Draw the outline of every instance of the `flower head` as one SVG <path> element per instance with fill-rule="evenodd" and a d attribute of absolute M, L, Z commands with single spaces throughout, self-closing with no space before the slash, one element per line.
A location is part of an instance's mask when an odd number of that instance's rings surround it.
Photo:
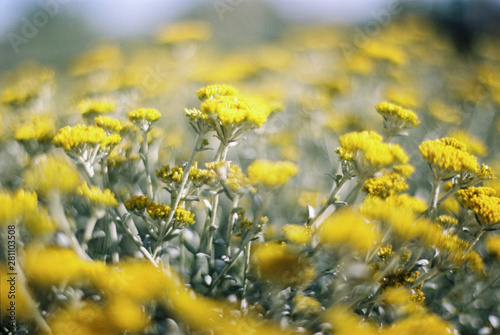
<path fill-rule="evenodd" d="M 306 244 L 311 243 L 314 231 L 312 227 L 306 225 L 302 226 L 294 224 L 288 224 L 283 226 L 282 230 L 285 236 L 286 240 L 287 240 L 293 243 L 300 244 Z"/>
<path fill-rule="evenodd" d="M 243 122 L 247 122 L 250 125 L 258 128 L 266 122 L 268 115 L 270 111 L 264 106 L 253 101 L 244 98 L 233 96 L 223 96 L 219 95 L 212 99 L 207 100 L 202 103 L 200 107 L 201 112 L 214 122 L 220 122 L 221 125 L 227 126 L 233 124 L 239 124 Z"/>
<path fill-rule="evenodd" d="M 77 188 L 76 193 L 85 197 L 94 204 L 99 205 L 114 207 L 116 207 L 118 204 L 113 193 L 108 189 L 102 190 L 95 186 L 88 187 L 87 183 L 83 183 Z"/>
<path fill-rule="evenodd" d="M 86 99 L 78 102 L 78 108 L 83 116 L 91 116 L 108 113 L 115 111 L 117 107 L 117 103 L 113 101 L 109 100 L 104 100 Z"/>
<path fill-rule="evenodd" d="M 496 192 L 494 189 L 487 187 L 469 187 L 469 188 L 457 191 L 458 196 L 464 207 L 470 209 L 474 212 L 479 223 L 489 225 L 500 222 L 500 198 L 496 196 Z"/>
<path fill-rule="evenodd" d="M 148 109 L 143 108 L 131 111 L 127 114 L 127 118 L 133 123 L 141 130 L 147 132 L 150 130 L 152 123 L 157 122 L 162 115 L 155 109 L 152 108 Z"/>
<path fill-rule="evenodd" d="M 37 116 L 32 118 L 27 122 L 20 125 L 20 127 L 16 129 L 14 137 L 17 141 L 21 141 L 36 140 L 40 142 L 47 142 L 51 140 L 55 133 L 55 127 L 54 122 L 52 117 L 48 116 Z"/>
<path fill-rule="evenodd" d="M 27 191 L 23 189 L 20 189 L 15 192 L 0 192 L 0 202 L 3 206 L 0 206 L 0 225 L 6 225 L 14 223 L 21 218 L 26 215 L 37 210 L 38 198 L 36 193 Z"/>
<path fill-rule="evenodd" d="M 398 174 L 394 172 L 389 172 L 379 177 L 373 177 L 366 180 L 363 186 L 363 191 L 370 195 L 376 196 L 382 198 L 386 198 L 392 195 L 404 192 L 408 188 L 408 184 L 406 183 L 405 179 Z"/>
<path fill-rule="evenodd" d="M 415 127 L 420 124 L 417 115 L 412 111 L 404 108 L 395 104 L 388 102 L 381 102 L 375 106 L 376 111 L 383 116 L 384 120 L 384 128 L 386 129 L 389 136 L 392 136 L 400 132 L 401 130 L 412 127 Z"/>
<path fill-rule="evenodd" d="M 107 150 L 111 147 L 119 143 L 121 138 L 118 134 L 107 135 L 104 129 L 100 127 L 80 124 L 74 127 L 67 126 L 58 130 L 58 132 L 51 142 L 57 147 L 61 147 L 66 151 L 74 151 L 79 154 L 82 154 L 89 149 L 94 148 L 98 148 L 98 150 L 103 151 Z"/>
<path fill-rule="evenodd" d="M 430 141 L 425 141 L 419 145 L 419 150 L 424 160 L 428 162 L 434 174 L 437 179 L 448 179 L 461 172 L 469 172 L 474 173 L 479 167 L 476 158 L 465 151 L 465 145 L 453 138 L 441 138 L 441 139 Z"/>
<path fill-rule="evenodd" d="M 169 25 L 161 29 L 158 34 L 157 37 L 158 42 L 168 44 L 175 44 L 183 42 L 194 41 L 203 41 L 208 40 L 211 36 L 212 32 L 209 24 L 203 21 L 191 20 L 186 20 L 172 23 Z"/>
<path fill-rule="evenodd" d="M 102 128 L 108 132 L 112 133 L 116 133 L 120 131 L 123 127 L 120 121 L 112 118 L 103 116 L 101 115 L 102 116 L 95 117 L 94 122 L 95 122 L 97 126 Z"/>
<path fill-rule="evenodd" d="M 237 90 L 231 86 L 227 85 L 210 85 L 199 89 L 196 93 L 198 99 L 202 101 L 215 98 L 219 96 L 234 96 L 237 94 Z"/>

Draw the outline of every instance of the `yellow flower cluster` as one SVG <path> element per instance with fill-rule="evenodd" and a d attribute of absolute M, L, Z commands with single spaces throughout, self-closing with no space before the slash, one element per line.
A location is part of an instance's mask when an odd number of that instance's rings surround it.
<path fill-rule="evenodd" d="M 469 172 L 474 173 L 479 167 L 476 158 L 465 151 L 465 145 L 453 138 L 442 138 L 437 140 L 422 142 L 419 146 L 419 150 L 424 160 L 428 162 L 434 172 L 439 179 L 446 179 L 452 177 L 454 174 L 462 172 Z"/>
<path fill-rule="evenodd" d="M 339 137 L 339 142 L 340 146 L 335 151 L 341 160 L 356 162 L 358 172 L 363 172 L 369 175 L 373 174 L 376 170 L 396 164 L 405 164 L 409 159 L 403 149 L 398 145 L 391 145 L 382 142 L 382 136 L 372 131 L 365 131 L 361 132 L 354 132 L 348 133 Z"/>
<path fill-rule="evenodd" d="M 285 239 L 293 243 L 300 244 L 306 244 L 311 243 L 314 231 L 312 227 L 306 225 L 302 226 L 294 224 L 288 224 L 282 227 L 283 234 L 284 232 Z"/>
<path fill-rule="evenodd" d="M 78 187 L 76 191 L 77 194 L 85 197 L 93 203 L 97 205 L 101 205 L 113 207 L 116 207 L 118 204 L 113 193 L 108 189 L 101 190 L 97 187 L 92 185 L 90 188 L 87 184 L 88 183 L 84 183 Z"/>
<path fill-rule="evenodd" d="M 367 222 L 358 214 L 352 211 L 346 210 L 333 214 L 324 221 L 317 230 L 319 239 L 322 244 L 339 248 L 343 246 L 350 246 L 356 250 L 362 251 L 366 252 L 377 244 L 381 239 L 380 234 L 375 226 Z"/>
<path fill-rule="evenodd" d="M 57 147 L 62 147 L 65 151 L 78 150 L 85 150 L 88 145 L 98 145 L 100 149 L 108 148 L 117 144 L 120 142 L 121 138 L 118 134 L 107 135 L 104 129 L 96 126 L 89 126 L 81 124 L 74 127 L 67 126 L 58 130 L 58 132 L 51 142 Z"/>
<path fill-rule="evenodd" d="M 369 195 L 376 196 L 384 199 L 392 195 L 404 192 L 409 187 L 405 180 L 402 176 L 397 173 L 393 172 L 388 172 L 381 176 L 377 177 L 370 178 L 366 180 L 363 186 L 363 190 Z"/>
<path fill-rule="evenodd" d="M 23 141 L 36 140 L 40 142 L 47 142 L 51 140 L 55 133 L 55 126 L 54 122 L 53 117 L 47 116 L 37 116 L 32 118 L 27 122 L 20 125 L 16 130 L 14 136 L 17 141 Z"/>
<path fill-rule="evenodd" d="M 148 109 L 143 108 L 139 109 L 128 112 L 127 117 L 130 121 L 135 123 L 136 122 L 144 121 L 154 122 L 158 120 L 161 116 L 161 115 L 158 111 L 158 110 L 152 108 Z"/>
<path fill-rule="evenodd" d="M 146 207 L 148 200 L 148 196 L 133 196 L 129 199 L 124 201 L 124 204 L 127 210 L 137 212 L 143 212 Z"/>
<path fill-rule="evenodd" d="M 119 132 L 123 127 L 120 121 L 115 119 L 110 118 L 110 117 L 99 116 L 94 118 L 94 122 L 95 122 L 97 126 L 102 128 L 108 132 Z"/>
<path fill-rule="evenodd" d="M 226 185 L 232 192 L 239 193 L 243 193 L 251 188 L 251 184 L 249 178 L 244 174 L 239 166 L 233 164 L 229 164 L 229 166 L 225 180 L 223 180 L 224 185 Z"/>
<path fill-rule="evenodd" d="M 298 172 L 298 166 L 292 162 L 284 161 L 280 161 L 274 162 L 266 160 L 255 160 L 248 166 L 247 171 L 248 177 L 251 182 L 262 186 L 265 188 L 273 188 L 282 186 L 288 182 L 288 180 Z"/>
<path fill-rule="evenodd" d="M 35 190 L 40 194 L 46 194 L 51 192 L 51 191 L 63 193 L 74 193 L 80 182 L 80 176 L 76 168 L 65 159 L 53 155 L 51 156 L 43 156 L 37 164 L 30 167 L 23 175 L 26 187 Z"/>
<path fill-rule="evenodd" d="M 217 97 L 220 96 L 234 96 L 237 94 L 237 90 L 231 86 L 227 85 L 221 85 L 213 84 L 215 85 L 210 85 L 202 88 L 197 91 L 196 94 L 199 100 L 203 101 L 208 99 L 212 99 Z"/>
<path fill-rule="evenodd" d="M 158 32 L 157 39 L 159 43 L 171 44 L 175 44 L 183 42 L 194 41 L 203 41 L 208 40 L 211 36 L 212 32 L 209 24 L 203 21 L 193 20 L 189 20 L 187 21 L 175 22 L 163 28 Z"/>
<path fill-rule="evenodd" d="M 150 217 L 154 219 L 166 219 L 171 209 L 169 205 L 161 204 L 158 203 L 154 201 L 148 201 L 146 204 L 146 210 Z"/>
<path fill-rule="evenodd" d="M 500 197 L 497 197 L 494 189 L 487 187 L 469 187 L 469 188 L 457 191 L 458 196 L 464 207 L 470 209 L 474 212 L 479 223 L 482 224 L 491 225 L 500 222 Z"/>
<path fill-rule="evenodd" d="M 117 107 L 117 103 L 113 101 L 109 100 L 104 100 L 86 99 L 78 102 L 78 108 L 83 116 L 87 116 L 92 115 L 109 113 L 115 111 Z"/>
<path fill-rule="evenodd" d="M 27 214 L 31 212 L 36 212 L 38 204 L 38 198 L 36 193 L 27 191 L 23 189 L 20 189 L 15 192 L 0 192 L 0 225 L 6 225 L 14 223 Z"/>
<path fill-rule="evenodd" d="M 228 126 L 232 124 L 240 124 L 244 122 L 255 127 L 261 127 L 267 120 L 270 110 L 263 105 L 248 99 L 234 96 L 220 96 L 220 95 L 205 101 L 201 104 L 200 108 L 203 118 L 217 122 L 225 126 Z"/>
<path fill-rule="evenodd" d="M 480 140 L 470 135 L 464 130 L 457 130 L 449 132 L 448 136 L 455 139 L 459 141 L 465 145 L 465 150 L 472 155 L 485 156 L 487 153 L 487 148 L 484 143 Z"/>
<path fill-rule="evenodd" d="M 441 215 L 437 217 L 435 221 L 443 225 L 449 225 L 447 226 L 459 224 L 458 223 L 458 219 L 448 215 Z"/>
<path fill-rule="evenodd" d="M 77 57 L 71 66 L 72 75 L 78 76 L 85 75 L 98 71 L 106 71 L 118 69 L 123 63 L 123 59 L 121 51 L 117 45 L 103 44 Z"/>
<path fill-rule="evenodd" d="M 319 301 L 312 297 L 306 296 L 300 294 L 295 296 L 293 300 L 293 314 L 302 314 L 309 317 L 312 317 L 319 314 L 323 311 L 323 307 Z"/>
<path fill-rule="evenodd" d="M 400 130 L 405 128 L 414 127 L 420 124 L 417 115 L 412 111 L 404 108 L 398 105 L 388 102 L 381 102 L 375 106 L 376 111 L 383 116 L 386 124 L 391 126 L 389 128 L 395 128 Z"/>
<path fill-rule="evenodd" d="M 155 170 L 155 172 L 157 176 L 157 178 L 168 184 L 172 183 L 173 182 L 179 184 L 181 183 L 182 177 L 184 173 L 182 166 L 180 166 L 176 168 L 175 167 L 171 168 L 169 164 L 162 166 L 160 170 Z"/>
<path fill-rule="evenodd" d="M 265 243 L 253 246 L 251 254 L 253 267 L 260 279 L 269 281 L 276 285 L 286 287 L 290 286 L 305 285 L 314 277 L 314 267 L 308 263 L 306 259 L 302 257 L 293 249 L 282 243 Z"/>

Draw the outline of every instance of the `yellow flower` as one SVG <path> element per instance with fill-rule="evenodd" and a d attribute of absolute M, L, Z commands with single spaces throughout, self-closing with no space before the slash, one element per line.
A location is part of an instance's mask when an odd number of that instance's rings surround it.
<path fill-rule="evenodd" d="M 90 188 L 87 183 L 83 183 L 77 188 L 76 193 L 85 197 L 93 203 L 93 204 L 114 207 L 116 207 L 118 204 L 113 193 L 108 189 L 101 190 L 97 187 L 92 185 Z"/>
<path fill-rule="evenodd" d="M 364 177 L 368 177 L 372 175 L 377 171 L 385 167 L 388 167 L 394 164 L 405 164 L 409 159 L 403 149 L 398 145 L 391 145 L 382 142 L 382 137 L 374 131 L 364 131 L 362 132 L 354 132 L 348 133 L 339 137 L 339 142 L 340 146 L 335 151 L 338 155 L 341 161 L 355 162 L 355 168 L 357 173 L 362 173 Z"/>
<path fill-rule="evenodd" d="M 29 231 L 33 235 L 41 235 L 50 233 L 54 232 L 57 228 L 57 224 L 52 217 L 51 217 L 46 209 L 42 207 L 37 210 L 39 211 L 30 211 L 25 214 L 25 223 Z"/>
<path fill-rule="evenodd" d="M 497 236 L 488 236 L 485 241 L 486 247 L 486 251 L 487 249 L 488 253 L 492 254 L 497 257 L 500 261 L 500 236 L 496 235 Z"/>
<path fill-rule="evenodd" d="M 258 128 L 263 125 L 266 121 L 270 111 L 266 106 L 244 98 L 233 96 L 220 96 L 207 100 L 202 103 L 200 107 L 201 113 L 214 122 L 220 122 L 221 125 L 228 126 L 232 124 L 238 124 L 245 122 L 250 125 Z"/>
<path fill-rule="evenodd" d="M 394 253 L 392 249 L 392 245 L 385 245 L 387 246 L 380 247 L 378 251 L 377 252 L 377 256 L 383 260 L 385 261 L 393 257 L 394 255 Z"/>
<path fill-rule="evenodd" d="M 117 103 L 113 101 L 109 100 L 102 100 L 86 99 L 78 102 L 78 108 L 83 116 L 89 116 L 97 114 L 102 114 L 109 113 L 115 111 L 117 107 Z"/>
<path fill-rule="evenodd" d="M 368 322 L 364 322 L 361 318 L 352 312 L 348 310 L 348 307 L 337 305 L 328 309 L 327 309 L 323 317 L 325 321 L 331 324 L 334 329 L 334 335 L 350 335 L 354 334 L 359 335 L 371 335 L 380 334 L 378 329 L 372 324 Z"/>
<path fill-rule="evenodd" d="M 89 149 L 96 147 L 100 150 L 105 150 L 119 143 L 121 138 L 118 134 L 107 135 L 104 129 L 96 126 L 89 126 L 81 124 L 74 127 L 67 126 L 58 130 L 57 135 L 53 138 L 52 143 L 57 147 L 61 147 L 67 151 L 75 151 L 83 155 Z"/>
<path fill-rule="evenodd" d="M 158 33 L 157 38 L 158 42 L 168 44 L 168 43 L 175 44 L 183 42 L 194 41 L 204 41 L 210 39 L 212 32 L 209 24 L 203 21 L 191 20 L 186 20 L 172 23 L 165 27 L 161 29 Z"/>
<path fill-rule="evenodd" d="M 375 106 L 376 111 L 383 116 L 384 120 L 384 127 L 387 129 L 387 133 L 391 136 L 396 134 L 402 130 L 407 128 L 414 127 L 420 124 L 417 115 L 413 111 L 409 110 L 397 105 L 387 102 L 381 102 Z"/>
<path fill-rule="evenodd" d="M 191 225 L 195 223 L 194 218 L 194 214 L 189 211 L 179 207 L 176 211 L 175 214 L 175 219 L 178 223 L 182 223 L 186 225 Z"/>
<path fill-rule="evenodd" d="M 405 178 L 408 178 L 414 171 L 415 170 L 413 166 L 409 164 L 402 164 L 400 165 L 395 165 L 391 168 L 395 171 L 394 172 Z"/>
<path fill-rule="evenodd" d="M 286 239 L 291 242 L 298 244 L 307 244 L 311 242 L 314 231 L 313 231 L 312 227 L 306 225 L 302 226 L 294 224 L 288 224 L 284 226 L 283 225 L 282 230 Z"/>
<path fill-rule="evenodd" d="M 340 248 L 344 246 L 349 246 L 360 251 L 367 251 L 378 243 L 381 239 L 380 234 L 375 226 L 367 222 L 358 214 L 348 210 L 339 212 L 335 212 L 323 222 L 317 230 L 319 239 L 322 244 Z"/>
<path fill-rule="evenodd" d="M 447 215 L 441 215 L 437 217 L 435 221 L 441 224 L 447 226 L 445 225 L 451 226 L 449 225 L 454 225 L 458 224 L 458 220 L 455 218 L 451 216 Z"/>
<path fill-rule="evenodd" d="M 423 315 L 417 314 L 413 314 L 406 318 L 395 322 L 395 323 L 390 326 L 383 328 L 383 333 L 389 335 L 412 334 L 418 329 L 418 335 L 448 335 L 453 334 L 452 330 L 455 328 L 452 325 L 444 321 L 432 314 L 427 313 Z"/>
<path fill-rule="evenodd" d="M 292 162 L 284 161 L 280 161 L 274 162 L 266 160 L 255 160 L 248 166 L 247 171 L 250 181 L 254 183 L 262 186 L 265 188 L 273 188 L 282 186 L 287 183 L 290 178 L 298 172 L 298 166 Z"/>
<path fill-rule="evenodd" d="M 373 40 L 363 43 L 361 50 L 367 55 L 373 59 L 378 60 L 386 60 L 398 65 L 402 65 L 406 64 L 407 60 L 407 55 L 401 47 L 379 40 Z"/>
<path fill-rule="evenodd" d="M 148 324 L 148 316 L 144 310 L 142 305 L 135 302 L 123 295 L 117 295 L 112 297 L 110 301 L 108 301 L 103 311 L 105 319 L 102 325 L 106 325 L 122 332 L 123 331 L 134 333 L 141 333 Z"/>
<path fill-rule="evenodd" d="M 37 307 L 30 295 L 30 293 L 25 280 L 22 280 L 20 276 L 16 277 L 14 294 L 15 292 L 15 298 L 13 299 L 8 298 L 12 293 L 11 286 L 8 281 L 9 277 L 6 275 L 9 273 L 16 272 L 10 269 L 10 264 L 6 263 L 0 263 L 0 272 L 2 276 L 2 285 L 0 285 L 0 295 L 3 299 L 0 299 L 0 307 L 2 311 L 2 316 L 6 321 L 9 314 L 9 308 L 11 308 L 11 301 L 15 301 L 15 315 L 19 326 L 21 320 L 30 319 L 35 313 Z"/>
<path fill-rule="evenodd" d="M 464 130 L 457 130 L 449 132 L 448 136 L 455 139 L 459 141 L 465 145 L 465 150 L 472 155 L 485 156 L 487 153 L 487 147 L 482 141 L 477 138 L 471 136 Z"/>
<path fill-rule="evenodd" d="M 37 164 L 33 165 L 25 172 L 23 177 L 26 187 L 36 190 L 40 194 L 46 194 L 52 191 L 63 193 L 74 193 L 80 182 L 80 176 L 75 167 L 63 158 L 51 155 L 53 156 L 43 156 Z"/>
<path fill-rule="evenodd" d="M 146 204 L 146 210 L 150 217 L 154 219 L 166 219 L 168 216 L 170 212 L 170 206 L 164 204 L 160 204 L 154 201 L 148 201 Z"/>
<path fill-rule="evenodd" d="M 391 101 L 395 103 L 403 106 L 414 107 L 418 105 L 419 96 L 418 91 L 411 89 L 407 88 L 395 87 L 387 88 L 384 93 L 386 98 Z"/>
<path fill-rule="evenodd" d="M 115 119 L 110 118 L 110 117 L 99 116 L 94 118 L 96 125 L 104 129 L 109 132 L 119 132 L 123 127 L 120 121 Z"/>
<path fill-rule="evenodd" d="M 370 178 L 366 180 L 363 186 L 363 191 L 370 195 L 376 196 L 382 198 L 386 198 L 390 196 L 395 194 L 404 192 L 409 187 L 404 178 L 398 174 L 393 172 L 388 172 L 381 176 L 377 177 Z"/>
<path fill-rule="evenodd" d="M 131 198 L 123 202 L 127 210 L 132 211 L 141 212 L 145 210 L 148 202 L 148 196 L 132 196 Z"/>
<path fill-rule="evenodd" d="M 464 207 L 470 209 L 474 212 L 479 223 L 489 225 L 500 222 L 500 198 L 496 196 L 496 192 L 494 189 L 487 187 L 469 187 L 469 188 L 457 191 L 458 196 Z"/>
<path fill-rule="evenodd" d="M 104 264 L 98 261 L 86 261 L 79 258 L 73 250 L 50 246 L 48 247 L 31 243 L 25 250 L 24 265 L 26 276 L 32 281 L 43 286 L 47 286 L 64 284 L 73 285 L 80 283 L 85 283 L 90 280 L 97 280 L 105 275 L 106 267 Z"/>
<path fill-rule="evenodd" d="M 112 70 L 116 70 L 123 66 L 123 57 L 120 48 L 116 45 L 98 45 L 96 48 L 78 56 L 71 65 L 71 74 L 77 76 L 83 75 L 102 70 L 107 71 Z"/>
<path fill-rule="evenodd" d="M 219 96 L 234 96 L 237 94 L 237 90 L 231 86 L 227 85 L 218 85 L 214 84 L 216 85 L 210 85 L 202 88 L 196 92 L 198 99 L 202 101 L 215 98 Z"/>
<path fill-rule="evenodd" d="M 25 215 L 32 213 L 37 211 L 38 202 L 38 198 L 36 193 L 27 191 L 23 189 L 20 189 L 15 192 L 0 192 L 0 225 L 7 225 L 15 223 Z"/>
<path fill-rule="evenodd" d="M 306 259 L 302 257 L 296 252 L 285 244 L 271 243 L 253 245 L 251 255 L 253 268 L 257 273 L 258 277 L 263 280 L 267 280 L 277 285 L 286 287 L 291 286 L 304 285 L 310 281 L 314 275 L 314 268 L 308 263 Z"/>
<path fill-rule="evenodd" d="M 422 156 L 428 163 L 431 167 L 436 179 L 448 179 L 461 172 L 467 172 L 474 173 L 479 167 L 475 157 L 466 152 L 464 144 L 452 138 L 443 138 L 436 140 L 422 142 L 419 146 L 419 150 Z"/>
<path fill-rule="evenodd" d="M 463 117 L 461 110 L 457 108 L 449 106 L 438 100 L 433 100 L 429 105 L 429 113 L 433 116 L 440 121 L 457 125 L 461 125 Z"/>
<path fill-rule="evenodd" d="M 14 137 L 18 141 L 26 141 L 34 139 L 40 142 L 46 142 L 51 140 L 55 133 L 55 127 L 54 122 L 52 117 L 48 116 L 35 116 L 25 123 L 21 125 L 16 129 Z"/>
<path fill-rule="evenodd" d="M 157 122 L 162 115 L 155 109 L 152 108 L 148 109 L 142 108 L 128 112 L 127 117 L 130 121 L 136 125 L 141 131 L 145 132 L 149 132 L 151 129 L 152 123 Z"/>

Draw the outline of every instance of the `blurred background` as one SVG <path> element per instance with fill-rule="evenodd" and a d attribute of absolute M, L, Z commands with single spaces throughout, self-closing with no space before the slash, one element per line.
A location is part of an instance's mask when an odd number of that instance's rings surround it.
<path fill-rule="evenodd" d="M 62 60 L 86 50 L 100 40 L 116 40 L 153 39 L 159 27 L 173 21 L 184 19 L 202 19 L 210 22 L 214 33 L 214 41 L 226 47 L 235 47 L 263 40 L 277 38 L 286 25 L 312 23 L 357 24 L 383 21 L 403 11 L 416 13 L 430 17 L 452 35 L 460 49 L 467 50 L 473 42 L 475 32 L 487 32 L 495 34 L 500 33 L 500 0 L 440 0 L 367 0 L 345 1 L 315 0 L 192 0 L 188 1 L 170 0 L 147 0 L 143 1 L 127 0 L 86 0 L 0 0 L 0 64 L 2 73 L 15 64 L 26 59 L 34 59 L 57 67 Z"/>

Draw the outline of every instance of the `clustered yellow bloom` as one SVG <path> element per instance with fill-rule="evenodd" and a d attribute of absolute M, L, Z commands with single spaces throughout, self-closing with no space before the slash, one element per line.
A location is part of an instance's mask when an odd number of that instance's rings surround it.
<path fill-rule="evenodd" d="M 174 44 L 183 42 L 194 41 L 203 41 L 208 40 L 211 36 L 212 32 L 209 24 L 203 21 L 193 20 L 189 20 L 185 21 L 175 22 L 161 29 L 158 33 L 157 38 L 158 42 L 168 44 L 166 43 Z"/>
<path fill-rule="evenodd" d="M 369 195 L 376 196 L 382 198 L 386 198 L 390 196 L 395 194 L 404 192 L 409 187 L 404 178 L 398 174 L 394 172 L 389 172 L 379 177 L 373 177 L 366 180 L 363 186 L 363 190 Z"/>
<path fill-rule="evenodd" d="M 158 203 L 154 201 L 148 201 L 148 196 L 133 196 L 124 202 L 125 207 L 131 212 L 140 213 L 146 210 L 150 217 L 154 219 L 162 220 L 167 218 L 170 212 L 171 208 L 169 205 Z M 195 223 L 194 218 L 194 214 L 180 207 L 178 207 L 175 212 L 174 218 L 177 223 L 182 224 L 191 225 Z"/>
<path fill-rule="evenodd" d="M 247 171 L 248 177 L 250 181 L 265 188 L 273 188 L 282 186 L 288 182 L 288 180 L 298 172 L 298 166 L 292 162 L 284 161 L 280 161 L 274 162 L 266 160 L 255 160 L 248 166 Z"/>
<path fill-rule="evenodd" d="M 497 197 L 494 189 L 487 187 L 469 187 L 469 188 L 457 191 L 458 196 L 464 207 L 470 209 L 474 212 L 479 223 L 482 224 L 491 225 L 500 222 L 500 197 Z"/>
<path fill-rule="evenodd" d="M 35 190 L 40 194 L 46 194 L 51 192 L 51 191 L 63 193 L 74 193 L 80 182 L 80 175 L 74 166 L 69 162 L 67 160 L 60 157 L 51 155 L 52 156 L 43 156 L 37 163 L 26 170 L 23 176 L 26 187 Z"/>
<path fill-rule="evenodd" d="M 358 213 L 346 210 L 346 211 L 337 212 L 328 217 L 317 229 L 319 239 L 322 244 L 339 248 L 343 246 L 350 246 L 356 250 L 363 251 L 365 252 L 376 245 L 381 239 L 380 234 L 375 226 L 370 223 L 365 221 Z"/>
<path fill-rule="evenodd" d="M 54 122 L 52 117 L 46 116 L 38 116 L 32 118 L 27 122 L 20 125 L 16 130 L 14 135 L 15 139 L 19 141 L 23 141 L 36 140 L 40 142 L 46 142 L 51 140 L 55 133 L 55 127 Z"/>
<path fill-rule="evenodd" d="M 388 102 L 381 102 L 375 106 L 376 111 L 383 116 L 384 120 L 384 126 L 387 130 L 388 135 L 392 136 L 396 134 L 402 130 L 407 128 L 414 127 L 420 124 L 417 115 L 412 111 L 404 108 L 395 104 Z"/>
<path fill-rule="evenodd" d="M 108 189 L 101 190 L 97 187 L 92 185 L 90 188 L 87 183 L 83 183 L 77 188 L 76 193 L 85 197 L 93 203 L 97 205 L 101 205 L 113 207 L 116 207 L 118 204 L 113 193 Z"/>
<path fill-rule="evenodd" d="M 227 85 L 221 85 L 213 84 L 215 85 L 210 85 L 202 88 L 197 91 L 196 94 L 199 100 L 203 101 L 208 99 L 212 99 L 218 96 L 234 96 L 237 94 L 237 90 L 231 86 Z"/>
<path fill-rule="evenodd" d="M 294 224 L 288 224 L 284 226 L 283 225 L 282 230 L 286 239 L 291 242 L 298 244 L 306 244 L 311 243 L 314 231 L 312 227 L 306 225 L 302 226 Z"/>
<path fill-rule="evenodd" d="M 319 314 L 323 311 L 323 307 L 319 301 L 312 297 L 306 296 L 300 294 L 295 296 L 293 300 L 293 314 L 302 314 L 311 317 Z"/>
<path fill-rule="evenodd" d="M 94 118 L 96 125 L 104 129 L 109 132 L 119 132 L 123 127 L 120 121 L 109 117 L 101 116 L 99 116 Z"/>
<path fill-rule="evenodd" d="M 422 156 L 430 165 L 436 179 L 440 180 L 450 178 L 461 172 L 467 172 L 474 173 L 479 167 L 476 158 L 465 151 L 465 145 L 453 138 L 441 138 L 441 139 L 430 141 L 425 141 L 419 145 L 419 150 Z"/>
<path fill-rule="evenodd" d="M 314 267 L 308 263 L 306 259 L 302 257 L 295 251 L 284 243 L 264 243 L 264 244 L 253 245 L 251 254 L 253 267 L 260 279 L 269 281 L 277 285 L 286 287 L 290 286 L 305 285 L 314 277 Z"/>
<path fill-rule="evenodd" d="M 391 166 L 393 164 L 405 164 L 409 159 L 403 149 L 398 145 L 393 145 L 382 142 L 382 136 L 372 131 L 364 131 L 362 132 L 354 132 L 348 133 L 339 137 L 339 142 L 340 146 L 335 151 L 338 155 L 340 160 L 355 163 L 355 172 L 359 174 L 363 174 L 364 178 L 372 175 L 380 169 Z"/>
<path fill-rule="evenodd" d="M 144 210 L 146 207 L 148 200 L 148 196 L 133 196 L 129 199 L 124 201 L 124 204 L 127 210 L 137 212 L 145 211 Z"/>
<path fill-rule="evenodd" d="M 90 146 L 92 147 L 96 146 L 100 150 L 105 150 L 119 143 L 121 138 L 118 134 L 107 135 L 104 129 L 96 126 L 89 126 L 81 124 L 74 127 L 67 126 L 58 130 L 57 134 L 51 142 L 57 147 L 61 147 L 67 151 L 75 151 L 83 154 Z"/>
<path fill-rule="evenodd" d="M 25 215 L 31 212 L 36 212 L 38 204 L 38 198 L 36 193 L 27 191 L 23 189 L 20 189 L 15 192 L 4 191 L 0 191 L 0 225 L 6 225 L 14 223 Z"/>
<path fill-rule="evenodd" d="M 151 122 L 154 122 L 158 120 L 161 116 L 161 115 L 158 111 L 158 110 L 152 108 L 150 109 L 141 108 L 136 110 L 131 111 L 127 114 L 127 118 L 132 122 L 136 122 L 144 120 Z"/>
<path fill-rule="evenodd" d="M 46 208 L 40 206 L 37 211 L 29 211 L 25 212 L 24 216 L 25 224 L 29 231 L 33 235 L 41 235 L 51 233 L 55 231 L 57 227 L 57 224 L 53 218 L 49 214 Z"/>
<path fill-rule="evenodd" d="M 206 100 L 201 104 L 200 108 L 202 115 L 206 117 L 206 119 L 215 122 L 220 122 L 221 125 L 228 126 L 234 124 L 240 124 L 244 122 L 255 127 L 260 127 L 265 123 L 270 112 L 270 110 L 263 105 L 244 98 L 233 96 L 219 96 Z"/>
<path fill-rule="evenodd" d="M 85 116 L 109 113 L 115 111 L 117 107 L 117 102 L 109 100 L 104 100 L 86 99 L 78 102 L 78 108 L 84 117 Z"/>
<path fill-rule="evenodd" d="M 104 44 L 96 47 L 94 49 L 82 54 L 77 57 L 71 66 L 72 75 L 78 76 L 85 75 L 98 71 L 102 71 L 117 70 L 123 63 L 123 58 L 120 49 L 117 45 Z"/>

